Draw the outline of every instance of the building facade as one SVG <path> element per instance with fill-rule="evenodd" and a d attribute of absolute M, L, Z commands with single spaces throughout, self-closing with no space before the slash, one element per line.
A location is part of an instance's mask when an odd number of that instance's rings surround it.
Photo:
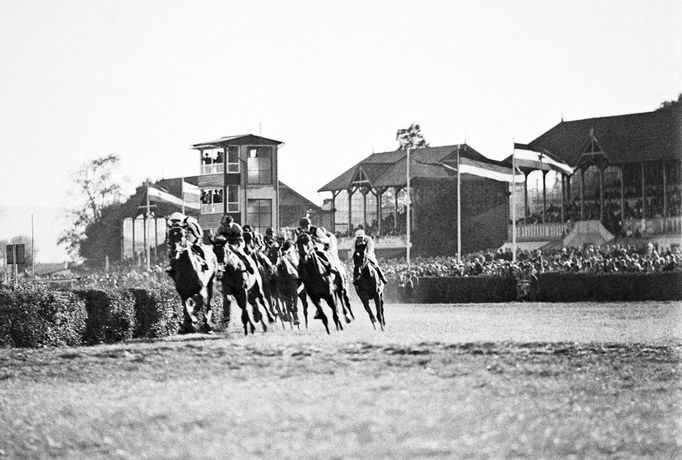
<path fill-rule="evenodd" d="M 200 165 L 200 172 L 198 180 L 201 196 L 201 210 L 199 221 L 204 230 L 214 234 L 220 223 L 221 217 L 226 214 L 231 215 L 237 223 L 250 225 L 258 231 L 264 232 L 267 227 L 280 228 L 279 201 L 278 158 L 278 148 L 283 142 L 249 134 L 246 135 L 230 136 L 211 141 L 196 143 L 192 147 L 197 153 L 197 159 Z"/>

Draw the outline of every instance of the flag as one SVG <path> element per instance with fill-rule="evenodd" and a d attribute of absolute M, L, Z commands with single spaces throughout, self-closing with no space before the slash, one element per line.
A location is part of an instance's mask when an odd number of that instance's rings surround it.
<path fill-rule="evenodd" d="M 183 180 L 182 187 L 182 197 L 185 202 L 185 206 L 194 208 L 199 210 L 200 198 L 200 191 L 199 187 L 189 183 Z M 196 204 L 196 207 L 192 206 L 192 204 Z"/>
<path fill-rule="evenodd" d="M 507 182 L 512 182 L 513 180 L 511 169 L 508 167 L 491 164 L 474 160 L 460 156 L 459 162 L 461 174 L 468 174 L 487 178 L 498 181 Z M 457 167 L 449 165 L 445 163 L 437 163 L 450 172 L 457 173 Z M 517 171 L 517 177 L 519 174 Z"/>
<path fill-rule="evenodd" d="M 550 153 L 545 150 L 541 150 L 526 144 L 514 143 L 515 155 L 515 163 L 517 168 L 526 168 L 534 170 L 554 171 L 569 175 L 573 174 L 573 168 L 564 162 L 553 157 Z"/>
<path fill-rule="evenodd" d="M 181 198 L 171 194 L 157 186 L 150 184 L 148 187 L 148 195 L 150 199 L 154 199 L 160 201 L 182 207 L 183 205 L 188 208 L 199 210 L 200 208 L 199 200 L 193 201 L 184 200 Z M 192 185 L 184 183 L 187 185 Z"/>

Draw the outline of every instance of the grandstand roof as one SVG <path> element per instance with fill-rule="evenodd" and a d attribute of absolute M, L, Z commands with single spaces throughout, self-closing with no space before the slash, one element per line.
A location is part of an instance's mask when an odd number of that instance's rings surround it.
<path fill-rule="evenodd" d="M 227 136 L 214 140 L 197 143 L 192 145 L 192 149 L 206 149 L 222 147 L 229 145 L 278 145 L 284 142 L 250 134 L 243 134 L 241 135 L 237 135 Z"/>
<path fill-rule="evenodd" d="M 406 150 L 398 150 L 388 152 L 374 153 L 361 161 L 322 187 L 317 191 L 337 191 L 350 189 L 357 184 L 358 179 L 364 180 L 372 187 L 401 187 L 406 185 L 407 164 L 406 159 Z M 489 159 L 471 147 L 466 144 L 422 148 L 411 151 L 411 161 L 410 176 L 411 180 L 421 178 L 447 178 L 452 176 L 445 168 L 441 167 L 438 163 L 455 163 L 458 148 L 461 156 L 474 160 L 496 165 L 502 165 L 501 162 Z"/>
<path fill-rule="evenodd" d="M 563 121 L 541 135 L 529 144 L 535 148 L 544 149 L 572 166 L 576 166 L 582 153 L 590 146 L 592 131 L 597 144 L 608 161 L 613 164 L 620 164 L 646 161 L 679 160 L 682 156 L 682 110 L 678 103 L 676 107 L 664 108 L 650 112 L 601 117 L 570 121 Z"/>

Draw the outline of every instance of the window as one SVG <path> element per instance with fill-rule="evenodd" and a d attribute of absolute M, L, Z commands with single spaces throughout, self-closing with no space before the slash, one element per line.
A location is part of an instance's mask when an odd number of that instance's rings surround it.
<path fill-rule="evenodd" d="M 201 190 L 201 196 L 200 200 L 201 204 L 201 214 L 220 214 L 224 212 L 224 192 L 222 188 L 205 188 Z M 239 185 L 229 185 L 227 188 L 227 194 L 228 198 L 227 203 L 227 212 L 239 212 Z"/>
<path fill-rule="evenodd" d="M 258 232 L 264 233 L 267 228 L 272 226 L 272 200 L 268 199 L 248 199 L 247 214 L 247 223 Z"/>
<path fill-rule="evenodd" d="M 201 151 L 201 174 L 214 174 L 223 173 L 224 169 L 224 153 L 222 148 L 216 148 L 214 149 L 207 149 Z"/>
<path fill-rule="evenodd" d="M 227 148 L 227 173 L 239 173 L 239 146 L 231 146 Z"/>
<path fill-rule="evenodd" d="M 273 166 L 272 147 L 247 147 L 248 184 L 259 184 L 268 185 L 273 183 L 273 179 L 272 170 Z"/>

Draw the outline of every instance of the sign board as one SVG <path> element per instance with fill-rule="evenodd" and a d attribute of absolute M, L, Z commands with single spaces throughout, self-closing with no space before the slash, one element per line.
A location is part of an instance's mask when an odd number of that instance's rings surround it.
<path fill-rule="evenodd" d="M 7 244 L 6 247 L 6 259 L 8 265 L 12 264 L 16 264 L 21 265 L 26 263 L 25 258 L 25 244 Z M 15 254 L 16 256 L 16 262 L 15 259 Z"/>

